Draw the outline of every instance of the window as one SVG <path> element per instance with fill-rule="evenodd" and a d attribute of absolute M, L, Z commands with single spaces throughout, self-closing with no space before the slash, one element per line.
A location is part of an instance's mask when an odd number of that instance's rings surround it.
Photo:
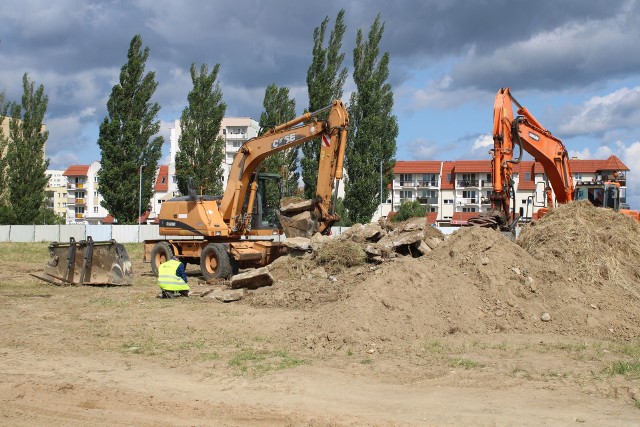
<path fill-rule="evenodd" d="M 166 182 L 166 178 L 164 175 L 161 180 L 161 184 L 165 184 Z"/>
<path fill-rule="evenodd" d="M 463 198 L 474 198 L 476 197 L 476 193 L 475 190 L 466 190 L 464 191 L 463 192 Z"/>
<path fill-rule="evenodd" d="M 451 174 L 447 174 L 446 176 L 446 180 L 447 182 L 451 182 L 451 178 L 452 176 Z"/>
<path fill-rule="evenodd" d="M 527 199 L 522 199 L 521 202 L 521 204 L 526 205 L 527 203 Z"/>
<path fill-rule="evenodd" d="M 462 212 L 476 212 L 476 208 L 474 207 L 463 207 L 462 210 Z"/>
<path fill-rule="evenodd" d="M 400 184 L 401 186 L 406 185 L 411 185 L 413 180 L 413 178 L 412 174 L 400 174 Z"/>
<path fill-rule="evenodd" d="M 93 209 L 94 214 L 95 213 L 98 213 L 98 208 L 99 210 L 98 206 L 95 206 Z"/>
<path fill-rule="evenodd" d="M 94 197 L 98 197 L 98 191 L 94 191 L 93 194 Z"/>
<path fill-rule="evenodd" d="M 93 177 L 93 182 L 97 182 L 96 183 L 98 182 L 98 177 L 96 176 Z"/>
<path fill-rule="evenodd" d="M 161 204 L 162 202 L 162 200 L 161 199 L 157 199 L 157 204 Z"/>
<path fill-rule="evenodd" d="M 436 207 L 432 206 L 430 206 L 426 208 L 426 212 L 437 212 L 437 211 Z"/>
<path fill-rule="evenodd" d="M 222 130 L 222 134 L 225 135 L 226 135 L 227 131 L 226 128 L 223 128 Z"/>
<path fill-rule="evenodd" d="M 492 181 L 492 176 L 489 172 L 487 175 L 486 173 L 486 180 L 488 181 Z"/>
<path fill-rule="evenodd" d="M 530 172 L 525 172 L 525 181 L 529 181 L 531 180 L 531 176 Z"/>
<path fill-rule="evenodd" d="M 453 204 L 454 200 L 452 199 L 444 199 L 443 202 L 445 204 Z"/>
<path fill-rule="evenodd" d="M 400 193 L 400 199 L 407 199 L 411 200 L 413 197 L 413 193 L 410 191 L 404 191 L 402 190 L 398 193 Z"/>
<path fill-rule="evenodd" d="M 177 177 L 178 176 L 174 175 L 172 177 L 172 183 L 176 183 L 177 181 Z"/>

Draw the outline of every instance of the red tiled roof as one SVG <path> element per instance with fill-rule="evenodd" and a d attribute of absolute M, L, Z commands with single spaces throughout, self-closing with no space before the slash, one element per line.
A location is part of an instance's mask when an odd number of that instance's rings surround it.
<path fill-rule="evenodd" d="M 428 212 L 426 215 L 426 221 L 428 225 L 436 224 L 437 217 L 438 213 L 436 212 Z"/>
<path fill-rule="evenodd" d="M 453 172 L 455 166 L 455 162 L 443 162 L 442 175 L 441 185 L 441 189 L 455 189 L 455 176 Z M 448 182 L 447 179 L 448 175 L 450 176 Z"/>
<path fill-rule="evenodd" d="M 168 169 L 169 169 L 168 165 L 162 165 L 159 169 L 154 189 L 155 192 L 164 192 L 168 191 Z M 164 182 L 163 180 L 164 177 Z"/>
<path fill-rule="evenodd" d="M 599 171 L 629 171 L 630 169 L 618 158 L 614 155 L 612 155 L 605 160 L 592 160 L 570 159 L 570 166 L 572 173 L 595 173 Z"/>
<path fill-rule="evenodd" d="M 491 160 L 460 160 L 455 162 L 455 174 L 465 173 L 482 172 L 491 173 Z"/>
<path fill-rule="evenodd" d="M 107 216 L 101 220 L 102 224 L 114 224 L 115 219 L 114 218 L 111 214 L 107 214 Z M 142 213 L 142 215 L 138 218 L 140 222 L 140 223 L 144 224 L 149 216 L 150 215 L 150 211 L 146 211 Z"/>
<path fill-rule="evenodd" d="M 440 173 L 441 165 L 442 162 L 438 161 L 396 161 L 394 169 L 395 174 L 423 173 Z"/>
<path fill-rule="evenodd" d="M 63 176 L 87 176 L 90 165 L 72 165 L 67 168 L 63 174 Z"/>
<path fill-rule="evenodd" d="M 534 181 L 527 181 L 521 180 L 518 184 L 517 189 L 518 191 L 522 190 L 526 190 L 531 191 L 536 189 L 536 185 Z"/>

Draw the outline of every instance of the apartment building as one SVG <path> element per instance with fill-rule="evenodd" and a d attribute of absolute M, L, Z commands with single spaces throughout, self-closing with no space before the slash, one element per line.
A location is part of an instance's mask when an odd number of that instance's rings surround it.
<path fill-rule="evenodd" d="M 227 183 L 229 172 L 235 156 L 240 147 L 249 139 L 257 137 L 259 132 L 259 123 L 255 120 L 249 117 L 224 117 L 221 123 L 219 134 L 225 141 L 225 154 L 222 166 L 223 170 L 222 184 L 224 189 Z M 169 139 L 170 143 L 169 164 L 160 166 L 156 174 L 156 180 L 154 184 L 154 195 L 151 205 L 151 211 L 148 218 L 149 221 L 153 221 L 159 214 L 162 202 L 171 199 L 179 194 L 175 172 L 175 160 L 178 149 L 178 142 L 181 134 L 180 121 L 175 119 L 174 125 L 170 130 L 170 135 Z"/>
<path fill-rule="evenodd" d="M 100 224 L 108 214 L 107 210 L 99 204 L 103 198 L 99 192 L 99 188 L 97 180 L 97 174 L 100 168 L 100 162 L 95 161 L 89 165 L 74 165 L 70 166 L 64 171 L 63 175 L 67 180 L 67 199 L 66 224 Z"/>
<path fill-rule="evenodd" d="M 461 160 L 457 161 L 397 161 L 389 199 L 377 211 L 372 222 L 392 211 L 397 211 L 402 202 L 417 200 L 426 207 L 428 214 L 439 225 L 462 225 L 469 218 L 490 210 L 490 197 L 493 192 L 491 160 Z M 515 209 L 522 217 L 529 218 L 544 204 L 544 191 L 546 179 L 542 165 L 532 160 L 522 162 L 513 166 L 513 177 L 516 196 Z M 621 203 L 626 203 L 626 180 L 623 175 L 630 170 L 620 159 L 613 155 L 603 160 L 587 160 L 571 159 L 570 163 L 574 184 L 581 181 L 586 182 L 613 176 L 615 171 L 621 179 Z"/>
<path fill-rule="evenodd" d="M 58 216 L 66 217 L 67 211 L 67 177 L 63 175 L 65 171 L 61 170 L 46 170 L 46 174 L 49 178 L 45 192 L 47 196 L 47 207 L 51 208 Z"/>

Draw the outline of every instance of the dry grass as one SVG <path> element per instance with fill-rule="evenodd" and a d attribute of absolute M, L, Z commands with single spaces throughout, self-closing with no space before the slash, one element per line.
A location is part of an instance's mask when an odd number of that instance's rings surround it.
<path fill-rule="evenodd" d="M 545 260 L 556 259 L 569 269 L 574 270 L 594 282 L 605 280 L 615 281 L 640 297 L 636 286 L 630 286 L 637 283 L 640 278 L 640 272 L 635 264 L 627 261 L 640 259 L 640 225 L 631 218 L 608 209 L 595 207 L 588 202 L 583 201 L 566 204 L 553 209 L 542 219 L 524 228 L 518 239 L 518 244 L 537 258 Z"/>
<path fill-rule="evenodd" d="M 350 241 L 330 240 L 321 246 L 318 250 L 315 257 L 315 262 L 319 265 L 323 266 L 329 273 L 337 273 L 345 269 L 365 264 L 366 260 L 366 255 L 363 249 L 357 244 Z"/>

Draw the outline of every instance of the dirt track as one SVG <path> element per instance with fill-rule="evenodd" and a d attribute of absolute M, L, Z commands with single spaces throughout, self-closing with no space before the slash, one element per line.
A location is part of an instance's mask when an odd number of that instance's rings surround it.
<path fill-rule="evenodd" d="M 590 283 L 559 277 L 549 263 L 528 255 L 497 236 L 466 232 L 422 258 L 400 258 L 372 269 L 369 265 L 338 274 L 336 283 L 318 276 L 314 266 L 303 260 L 281 262 L 277 284 L 251 294 L 241 302 L 225 304 L 206 298 L 159 300 L 153 277 L 146 274 L 148 266 L 135 261 L 136 280 L 132 287 L 54 287 L 29 277 L 47 260 L 46 245 L 32 245 L 21 254 L 9 255 L 18 245 L 4 245 L 0 265 L 7 275 L 0 283 L 1 330 L 0 417 L 3 425 L 218 425 L 241 426 L 292 425 L 498 425 L 570 425 L 615 426 L 640 425 L 639 304 L 632 294 L 611 296 L 612 282 Z M 552 314 L 550 323 L 539 320 L 542 309 Z M 140 248 L 127 247 L 135 259 L 140 259 Z M 450 266 L 460 273 L 451 275 Z"/>

